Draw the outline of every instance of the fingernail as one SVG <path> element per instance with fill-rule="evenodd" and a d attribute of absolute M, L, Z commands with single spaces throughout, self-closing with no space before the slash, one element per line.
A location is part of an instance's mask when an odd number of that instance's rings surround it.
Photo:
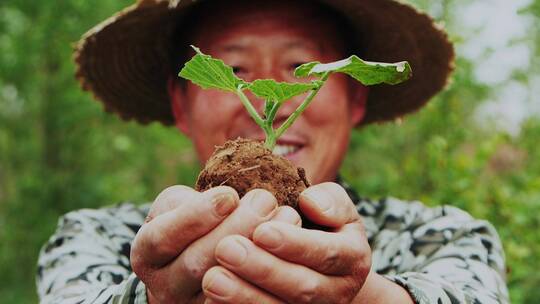
<path fill-rule="evenodd" d="M 267 225 L 263 226 L 256 230 L 254 237 L 257 243 L 259 243 L 265 247 L 270 249 L 274 249 L 278 247 L 282 244 L 282 234 L 276 229 Z"/>
<path fill-rule="evenodd" d="M 235 239 L 228 239 L 228 240 L 221 242 L 216 249 L 216 257 L 221 260 L 233 266 L 238 266 L 242 264 L 245 260 L 247 256 L 247 250 L 243 244 L 239 240 Z"/>
<path fill-rule="evenodd" d="M 218 195 L 213 198 L 213 203 L 214 209 L 216 214 L 221 217 L 225 216 L 229 214 L 234 210 L 236 206 L 235 202 L 234 197 L 232 194 L 228 193 L 224 193 Z"/>
<path fill-rule="evenodd" d="M 235 285 L 232 279 L 224 273 L 220 271 L 216 271 L 216 273 L 209 280 L 207 286 L 204 287 L 209 292 L 218 296 L 226 296 L 230 294 L 234 289 Z"/>
<path fill-rule="evenodd" d="M 327 192 L 316 188 L 312 188 L 303 192 L 302 195 L 317 206 L 323 213 L 329 210 L 332 206 L 331 199 Z"/>
<path fill-rule="evenodd" d="M 250 204 L 254 211 L 261 216 L 264 217 L 272 213 L 277 207 L 277 202 L 275 198 L 269 192 L 262 190 L 256 190 L 251 199 Z"/>
<path fill-rule="evenodd" d="M 288 206 L 283 206 L 279 208 L 277 212 L 272 219 L 272 221 L 276 221 L 288 223 L 295 225 L 296 224 L 301 220 L 300 217 L 296 211 L 292 208 Z"/>

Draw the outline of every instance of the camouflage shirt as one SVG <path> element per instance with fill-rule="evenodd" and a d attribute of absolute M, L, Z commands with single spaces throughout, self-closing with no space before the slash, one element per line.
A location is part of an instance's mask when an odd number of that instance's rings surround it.
<path fill-rule="evenodd" d="M 478 304 L 497 303 L 509 303 L 505 281 L 505 268 L 503 252 L 500 241 L 494 228 L 485 221 L 474 219 L 465 212 L 450 206 L 429 208 L 418 202 L 406 202 L 391 198 L 376 201 L 358 198 L 352 190 L 344 185 L 355 202 L 358 211 L 363 217 L 369 242 L 372 249 L 372 266 L 374 270 L 405 288 L 417 303 L 435 303 L 439 304 L 470 303 Z M 149 205 L 138 207 L 132 204 L 123 204 L 118 206 L 95 210 L 85 209 L 68 213 L 59 220 L 57 231 L 42 249 L 38 264 L 37 285 L 41 303 L 147 303 L 145 286 L 131 270 L 129 261 L 130 245 L 136 233 L 143 223 L 149 209 Z"/>

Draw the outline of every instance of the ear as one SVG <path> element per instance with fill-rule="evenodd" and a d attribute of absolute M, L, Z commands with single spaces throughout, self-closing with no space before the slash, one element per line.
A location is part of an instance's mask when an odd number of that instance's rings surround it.
<path fill-rule="evenodd" d="M 351 126 L 354 127 L 360 124 L 364 118 L 366 113 L 367 97 L 368 99 L 369 87 L 356 83 L 351 87 L 350 114 L 350 118 Z"/>
<path fill-rule="evenodd" d="M 175 117 L 175 126 L 186 136 L 190 137 L 190 131 L 188 119 L 188 115 L 186 107 L 187 101 L 185 95 L 184 89 L 180 86 L 178 82 L 171 78 L 169 78 L 167 84 L 167 88 L 170 101 L 174 117 Z"/>

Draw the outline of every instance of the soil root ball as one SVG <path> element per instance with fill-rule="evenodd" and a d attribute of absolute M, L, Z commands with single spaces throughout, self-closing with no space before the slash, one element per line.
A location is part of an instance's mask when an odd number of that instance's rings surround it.
<path fill-rule="evenodd" d="M 218 146 L 197 179 L 196 190 L 203 191 L 221 185 L 233 186 L 241 197 L 252 189 L 261 188 L 270 191 L 276 198 L 279 205 L 287 205 L 297 208 L 299 194 L 309 186 L 303 169 L 295 167 L 289 160 L 273 154 L 269 149 L 265 148 L 262 142 L 240 138 L 233 141 L 228 141 L 222 146 Z"/>

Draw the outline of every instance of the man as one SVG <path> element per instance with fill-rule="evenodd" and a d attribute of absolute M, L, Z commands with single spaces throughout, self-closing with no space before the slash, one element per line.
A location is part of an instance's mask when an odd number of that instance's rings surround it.
<path fill-rule="evenodd" d="M 84 37 L 77 51 L 78 75 L 85 89 L 91 90 L 112 111 L 124 118 L 147 122 L 155 120 L 173 125 L 192 140 L 201 162 L 206 161 L 216 145 L 235 137 L 261 138 L 262 134 L 233 95 L 215 90 L 204 90 L 175 78 L 180 63 L 188 56 L 186 45 L 192 44 L 233 66 L 237 75 L 244 79 L 271 78 L 281 81 L 295 81 L 292 72 L 298 64 L 315 60 L 326 62 L 342 59 L 354 52 L 369 60 L 387 61 L 410 60 L 416 75 L 411 82 L 397 87 L 375 86 L 371 91 L 339 75 L 332 76 L 310 106 L 278 143 L 284 156 L 305 169 L 312 186 L 300 194 L 299 207 L 304 216 L 326 229 L 312 230 L 302 228 L 299 212 L 289 207 L 278 207 L 273 195 L 262 189 L 253 190 L 240 199 L 234 189 L 222 186 L 200 193 L 187 186 L 172 186 L 161 192 L 151 206 L 136 207 L 128 204 L 100 210 L 83 210 L 67 214 L 61 221 L 57 232 L 43 249 L 39 262 L 38 289 L 43 303 L 407 303 L 504 303 L 508 301 L 504 278 L 504 261 L 500 243 L 492 226 L 452 207 L 427 208 L 417 202 L 407 203 L 392 199 L 373 201 L 358 198 L 343 182 L 337 183 L 339 167 L 346 152 L 351 130 L 358 125 L 395 118 L 417 109 L 443 86 L 451 68 L 453 52 L 443 33 L 424 15 L 407 6 L 387 0 L 328 1 L 329 6 L 313 1 L 209 1 L 195 4 L 191 2 L 147 0 L 140 2 L 99 25 Z M 283 107 L 276 120 L 279 125 L 300 102 L 295 99 Z M 262 102 L 250 95 L 252 103 L 261 111 Z"/>

